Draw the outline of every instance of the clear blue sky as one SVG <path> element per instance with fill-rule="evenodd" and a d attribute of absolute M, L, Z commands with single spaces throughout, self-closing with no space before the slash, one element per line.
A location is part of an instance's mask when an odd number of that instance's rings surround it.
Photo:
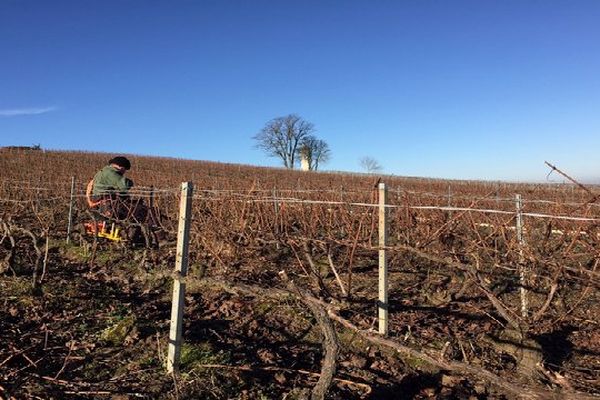
<path fill-rule="evenodd" d="M 360 171 L 358 160 L 365 155 L 377 159 L 388 174 L 436 177 L 543 181 L 548 171 L 543 162 L 549 160 L 578 178 L 600 180 L 600 1 L 485 1 L 258 1 L 200 1 L 0 0 L 0 146 L 41 144 L 44 148 L 93 150 L 145 154 L 260 165 L 280 165 L 253 147 L 252 137 L 269 119 L 295 112 L 316 125 L 318 136 L 328 142 L 334 157 L 323 169 Z"/>

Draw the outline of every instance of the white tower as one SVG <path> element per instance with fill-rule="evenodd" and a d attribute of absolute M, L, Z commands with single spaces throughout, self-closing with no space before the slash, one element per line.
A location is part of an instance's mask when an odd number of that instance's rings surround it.
<path fill-rule="evenodd" d="M 307 157 L 305 153 L 306 152 L 301 152 L 301 170 L 304 171 L 309 171 L 310 169 L 310 162 Z"/>

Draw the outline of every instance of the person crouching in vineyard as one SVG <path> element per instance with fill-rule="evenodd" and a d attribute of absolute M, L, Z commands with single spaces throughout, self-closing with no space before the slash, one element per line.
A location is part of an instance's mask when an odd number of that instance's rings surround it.
<path fill-rule="evenodd" d="M 89 183 L 86 192 L 87 201 L 90 208 L 97 210 L 103 216 L 119 220 L 134 220 L 134 222 L 140 222 L 145 218 L 146 210 L 144 205 L 138 201 L 135 205 L 130 199 L 128 193 L 134 184 L 132 180 L 124 176 L 127 171 L 131 169 L 131 163 L 126 157 L 118 156 L 109 160 L 108 164 L 95 174 L 94 178 Z"/>

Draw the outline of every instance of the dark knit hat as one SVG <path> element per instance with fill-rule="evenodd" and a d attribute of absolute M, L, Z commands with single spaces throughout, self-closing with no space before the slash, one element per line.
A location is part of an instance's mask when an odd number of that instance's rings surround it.
<path fill-rule="evenodd" d="M 109 164 L 115 164 L 125 169 L 125 170 L 129 170 L 131 168 L 131 164 L 129 160 L 125 157 L 121 156 L 117 156 L 109 160 Z"/>

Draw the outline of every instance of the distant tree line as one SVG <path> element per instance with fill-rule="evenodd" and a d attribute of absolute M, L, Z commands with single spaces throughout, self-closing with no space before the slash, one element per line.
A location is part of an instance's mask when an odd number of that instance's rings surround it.
<path fill-rule="evenodd" d="M 41 145 L 39 144 L 35 144 L 37 145 L 29 146 L 8 146 L 0 147 L 0 151 L 8 151 L 8 152 L 12 151 L 16 152 L 21 151 L 42 151 Z"/>

